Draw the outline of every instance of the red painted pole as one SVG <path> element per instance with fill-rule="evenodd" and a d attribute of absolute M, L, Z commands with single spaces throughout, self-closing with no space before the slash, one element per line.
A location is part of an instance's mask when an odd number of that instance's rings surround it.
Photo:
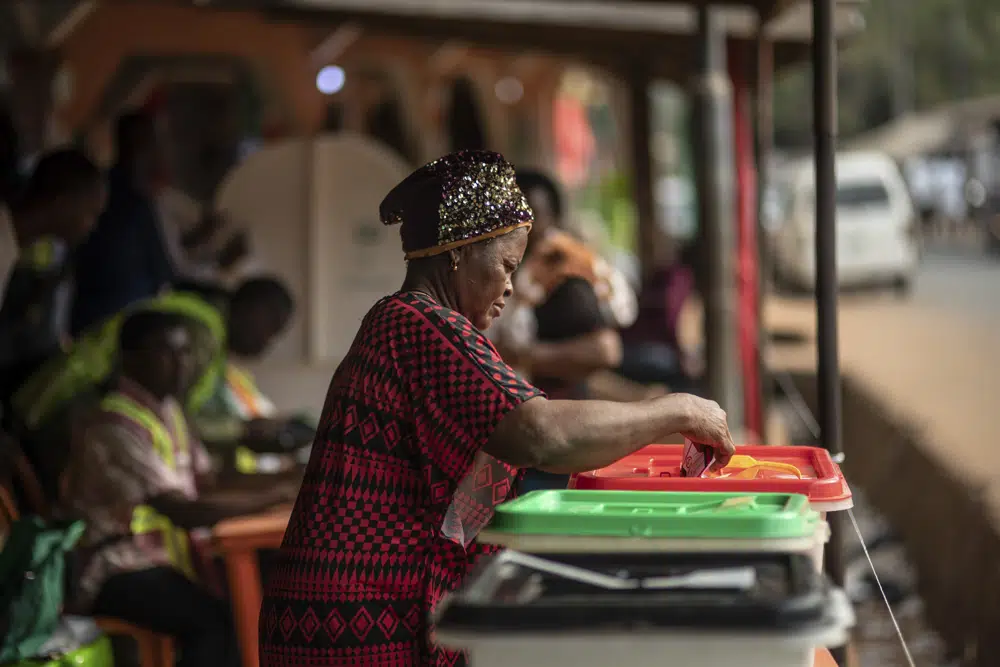
<path fill-rule="evenodd" d="M 745 424 L 750 433 L 760 441 L 765 437 L 765 417 L 763 413 L 759 377 L 759 334 L 757 301 L 759 297 L 757 241 L 757 176 L 753 150 L 753 137 L 749 83 L 743 65 L 748 61 L 731 52 L 729 71 L 733 90 L 734 148 L 736 177 L 737 233 L 738 331 L 740 361 L 742 372 Z"/>

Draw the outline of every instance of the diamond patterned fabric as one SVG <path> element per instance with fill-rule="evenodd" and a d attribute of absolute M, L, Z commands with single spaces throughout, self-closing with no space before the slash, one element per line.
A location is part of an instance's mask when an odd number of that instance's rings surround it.
<path fill-rule="evenodd" d="M 473 540 L 492 516 L 494 507 L 512 496 L 520 472 L 481 451 L 500 420 L 522 402 L 542 394 L 505 365 L 490 342 L 465 318 L 418 293 L 400 293 L 383 299 L 369 311 L 349 352 L 332 379 L 318 434 L 276 565 L 268 574 L 260 622 L 260 662 L 262 667 L 340 667 L 364 665 L 386 667 L 440 667 L 464 664 L 464 655 L 437 648 L 429 638 L 428 615 L 442 595 L 458 586 L 477 558 L 494 550 Z"/>

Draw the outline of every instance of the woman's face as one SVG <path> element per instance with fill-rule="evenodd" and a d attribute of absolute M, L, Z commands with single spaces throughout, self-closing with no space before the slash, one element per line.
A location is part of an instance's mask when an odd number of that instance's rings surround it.
<path fill-rule="evenodd" d="M 528 237 L 528 229 L 522 228 L 496 238 L 466 246 L 456 251 L 457 269 L 451 272 L 458 298 L 458 310 L 480 330 L 487 329 L 505 306 L 505 302 L 513 293 L 512 276 L 519 265 L 524 254 Z"/>

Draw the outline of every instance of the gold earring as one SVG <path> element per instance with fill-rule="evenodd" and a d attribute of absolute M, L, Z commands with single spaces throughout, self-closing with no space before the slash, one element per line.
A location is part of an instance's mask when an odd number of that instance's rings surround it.
<path fill-rule="evenodd" d="M 452 257 L 451 261 L 451 265 L 450 267 L 452 272 L 453 272 L 457 271 L 459 263 L 459 262 L 457 257 Z"/>

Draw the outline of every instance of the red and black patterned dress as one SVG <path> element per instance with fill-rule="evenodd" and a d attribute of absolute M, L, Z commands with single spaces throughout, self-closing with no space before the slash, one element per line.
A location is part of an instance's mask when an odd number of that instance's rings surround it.
<path fill-rule="evenodd" d="M 260 662 L 262 667 L 338 667 L 342 666 L 419 667 L 463 664 L 463 655 L 437 648 L 429 639 L 428 614 L 443 594 L 457 587 L 478 557 L 494 550 L 473 540 L 499 503 L 511 497 L 519 471 L 481 452 L 500 419 L 525 400 L 542 395 L 505 364 L 485 337 L 461 315 L 418 293 L 402 293 L 383 299 L 369 311 L 350 350 L 333 377 L 316 441 L 282 546 L 278 563 L 268 575 L 260 623 Z"/>

